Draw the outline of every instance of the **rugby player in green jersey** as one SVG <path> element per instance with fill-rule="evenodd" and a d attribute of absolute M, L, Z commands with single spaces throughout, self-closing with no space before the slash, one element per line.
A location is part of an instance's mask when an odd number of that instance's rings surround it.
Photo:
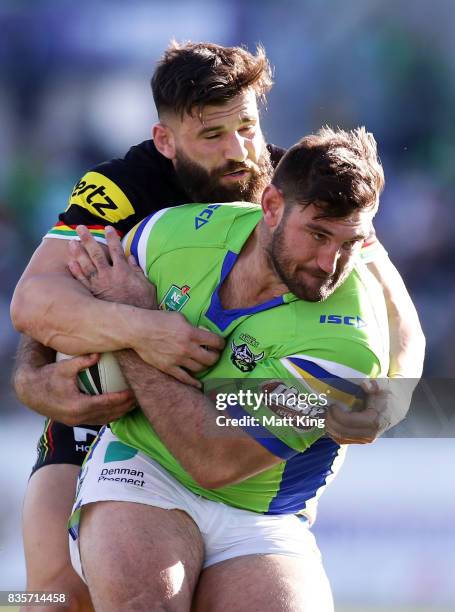
<path fill-rule="evenodd" d="M 27 568 L 27 588 L 70 592 L 75 609 L 91 610 L 86 589 L 70 567 L 65 528 L 80 464 L 93 430 L 129 409 L 132 403 L 130 392 L 88 398 L 78 392 L 75 382 L 77 371 L 97 361 L 92 352 L 134 347 L 146 361 L 181 380 L 191 383 L 191 375 L 214 363 L 223 344 L 219 338 L 188 324 L 179 313 L 149 312 L 126 305 L 113 305 L 96 299 L 73 280 L 67 269 L 68 253 L 64 240 L 75 236 L 75 223 L 88 224 L 97 240 L 104 241 L 104 227 L 111 223 L 120 234 L 129 230 L 142 217 L 165 206 L 180 204 L 193 200 L 210 201 L 252 199 L 268 172 L 267 155 L 273 165 L 279 157 L 278 149 L 264 145 L 256 99 L 261 99 L 271 85 L 269 67 L 262 51 L 255 56 L 244 50 L 203 43 L 170 46 L 154 75 L 154 93 L 160 119 L 153 131 L 154 139 L 132 148 L 125 158 L 98 165 L 81 178 L 71 196 L 69 206 L 34 255 L 19 284 L 12 305 L 13 322 L 19 330 L 48 345 L 49 349 L 31 341 L 22 346 L 14 383 L 21 401 L 49 419 L 39 445 L 39 456 L 29 483 L 24 509 L 24 538 Z M 387 300 L 391 338 L 391 375 L 419 377 L 424 343 L 415 310 L 398 273 L 384 253 L 369 265 L 382 283 Z M 359 442 L 378 433 L 377 424 L 371 419 L 361 430 L 349 414 L 333 412 L 333 434 Z M 83 356 L 53 365 L 54 349 Z M 82 444 L 76 441 L 77 433 L 86 435 Z M 200 344 L 210 346 L 210 352 L 200 348 Z"/>
<path fill-rule="evenodd" d="M 133 351 L 122 351 L 118 358 L 141 406 L 101 431 L 83 467 L 70 530 L 74 566 L 86 578 L 96 610 L 147 609 L 189 610 L 192 602 L 195 610 L 298 610 L 328 612 L 333 609 L 330 589 L 308 524 L 314 520 L 316 499 L 340 466 L 344 449 L 319 427 L 299 427 L 295 420 L 283 423 L 281 405 L 236 403 L 222 426 L 213 403 L 200 392 L 147 365 Z M 228 340 L 219 362 L 199 378 L 206 387 L 212 379 L 266 379 L 261 388 L 282 383 L 287 390 L 318 391 L 350 406 L 363 397 L 358 379 L 387 375 L 389 365 L 387 310 L 380 286 L 359 260 L 360 247 L 370 232 L 384 180 L 373 137 L 361 129 L 349 133 L 325 129 L 298 142 L 283 158 L 262 197 L 262 207 L 243 203 L 189 205 L 160 211 L 140 222 L 125 238 L 126 254 L 133 253 L 148 278 L 156 285 L 159 307 L 182 312 L 190 322 L 222 335 Z M 126 300 L 115 274 L 116 263 L 122 262 L 120 245 L 111 237 L 113 266 L 93 262 L 103 260 L 103 250 L 81 229 L 82 245 L 74 242 L 72 252 L 78 259 L 69 263 L 74 276 L 98 297 Z M 359 426 L 368 415 L 357 413 Z M 144 305 L 132 298 L 131 305 Z M 316 403 L 314 414 L 322 412 Z"/>

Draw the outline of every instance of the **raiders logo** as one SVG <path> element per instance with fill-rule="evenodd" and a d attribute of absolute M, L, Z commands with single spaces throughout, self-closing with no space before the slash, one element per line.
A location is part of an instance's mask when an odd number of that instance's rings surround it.
<path fill-rule="evenodd" d="M 232 354 L 231 355 L 231 360 L 235 367 L 236 367 L 243 372 L 249 372 L 253 370 L 256 366 L 257 362 L 261 360 L 264 356 L 264 352 L 262 352 L 258 355 L 255 355 L 249 348 L 246 343 L 237 346 L 233 340 L 231 343 Z"/>

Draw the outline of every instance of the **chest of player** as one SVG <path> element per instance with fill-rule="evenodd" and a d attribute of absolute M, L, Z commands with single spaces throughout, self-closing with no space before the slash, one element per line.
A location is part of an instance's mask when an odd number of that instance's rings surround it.
<path fill-rule="evenodd" d="M 180 312 L 192 325 L 202 327 L 224 337 L 229 337 L 236 331 L 235 347 L 238 347 L 238 355 L 243 354 L 243 358 L 253 364 L 256 355 L 262 353 L 272 346 L 277 346 L 293 335 L 293 324 L 289 319 L 290 312 L 285 315 L 287 299 L 282 297 L 248 308 L 225 309 L 220 299 L 220 290 L 226 270 L 235 258 L 236 254 L 219 249 L 188 248 L 162 255 L 149 272 L 149 278 L 156 285 L 159 308 L 166 311 Z"/>
<path fill-rule="evenodd" d="M 226 338 L 226 348 L 213 375 L 220 377 L 238 377 L 251 376 L 257 365 L 262 364 L 269 358 L 281 358 L 297 352 L 318 350 L 323 358 L 330 359 L 334 350 L 346 350 L 346 340 L 372 344 L 384 353 L 383 343 L 374 330 L 378 326 L 372 325 L 371 300 L 361 299 L 357 275 L 353 274 L 345 283 L 342 289 L 334 293 L 324 302 L 304 302 L 289 294 L 252 307 L 224 309 L 219 290 L 236 263 L 237 254 L 220 247 L 202 247 L 198 245 L 173 250 L 160 256 L 149 272 L 149 278 L 156 284 L 159 307 L 163 310 L 179 312 L 194 326 L 202 327 Z"/>

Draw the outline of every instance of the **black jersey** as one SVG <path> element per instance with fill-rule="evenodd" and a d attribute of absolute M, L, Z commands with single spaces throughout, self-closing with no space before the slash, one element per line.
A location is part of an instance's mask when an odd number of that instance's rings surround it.
<path fill-rule="evenodd" d="M 45 236 L 49 237 L 71 239 L 77 236 L 75 230 L 76 226 L 80 224 L 87 226 L 96 239 L 104 243 L 104 227 L 109 224 L 116 228 L 121 237 L 143 218 L 162 208 L 184 204 L 192 201 L 181 186 L 171 161 L 158 152 L 152 140 L 146 140 L 140 144 L 133 146 L 124 157 L 99 164 L 87 172 L 75 186 L 70 196 L 67 209 L 59 215 L 59 221 Z M 273 168 L 277 165 L 285 150 L 271 145 L 267 145 Z"/>

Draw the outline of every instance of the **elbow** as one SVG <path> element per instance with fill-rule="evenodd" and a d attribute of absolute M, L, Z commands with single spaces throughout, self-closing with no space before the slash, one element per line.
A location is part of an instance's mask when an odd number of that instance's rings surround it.
<path fill-rule="evenodd" d="M 210 474 L 206 474 L 208 475 L 203 475 L 199 476 L 193 475 L 193 479 L 200 488 L 212 490 L 219 489 L 232 483 L 230 481 L 221 478 L 217 478 L 216 475 Z"/>
<path fill-rule="evenodd" d="M 418 353 L 421 357 L 420 362 L 421 360 L 421 362 L 418 379 L 422 376 L 424 361 L 425 357 L 426 343 L 426 338 L 421 328 L 417 338 Z"/>
<path fill-rule="evenodd" d="M 22 284 L 19 284 L 14 292 L 10 307 L 10 315 L 13 326 L 18 332 L 26 334 L 28 333 L 28 324 L 27 301 L 25 300 L 23 295 Z"/>
<path fill-rule="evenodd" d="M 422 362 L 425 354 L 426 344 L 426 339 L 424 334 L 422 330 L 421 330 L 419 335 L 418 336 L 417 340 L 419 349 L 422 355 Z"/>
<path fill-rule="evenodd" d="M 203 464 L 205 465 L 193 466 L 186 469 L 199 487 L 206 489 L 219 489 L 234 483 L 239 478 L 229 470 L 229 465 L 222 465 L 222 469 L 220 469 L 220 463 L 213 461 L 208 461 Z"/>
<path fill-rule="evenodd" d="M 46 295 L 38 301 L 32 297 L 36 295 L 35 286 L 32 278 L 19 282 L 14 292 L 10 306 L 10 315 L 13 326 L 19 332 L 35 339 L 48 347 L 50 335 L 45 333 L 47 328 L 51 325 L 53 318 L 49 316 L 50 312 L 50 304 L 45 301 Z"/>
<path fill-rule="evenodd" d="M 422 329 L 420 327 L 419 339 L 419 343 L 421 347 L 422 352 L 425 352 L 426 344 L 426 338 Z"/>
<path fill-rule="evenodd" d="M 413 342 L 413 353 L 417 362 L 420 362 L 420 376 L 422 373 L 423 365 L 424 361 L 426 345 L 426 339 L 419 320 L 415 328 Z"/>
<path fill-rule="evenodd" d="M 230 483 L 216 478 L 212 475 L 208 475 L 200 478 L 193 477 L 197 485 L 204 489 L 212 490 L 219 489 Z"/>

